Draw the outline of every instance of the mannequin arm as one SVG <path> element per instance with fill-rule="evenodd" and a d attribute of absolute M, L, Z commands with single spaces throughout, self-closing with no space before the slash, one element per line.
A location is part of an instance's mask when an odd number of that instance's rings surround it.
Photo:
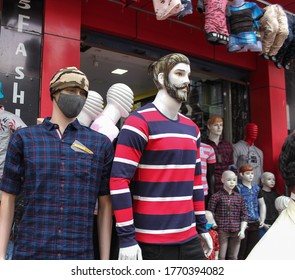
<path fill-rule="evenodd" d="M 264 226 L 264 222 L 266 217 L 266 205 L 263 197 L 261 198 L 259 198 L 258 201 L 259 205 L 260 219 L 260 226 L 259 226 L 260 228 Z"/>
<path fill-rule="evenodd" d="M 4 192 L 2 192 L 2 196 L 0 210 L 0 237 L 1 235 L 0 242 L 0 260 L 5 260 L 6 252 L 10 235 L 13 221 L 15 204 L 15 197 L 17 196 Z"/>
<path fill-rule="evenodd" d="M 138 244 L 128 247 L 122 248 L 121 247 L 119 251 L 119 255 L 118 259 L 121 260 L 142 260 L 142 254 L 141 249 Z"/>
<path fill-rule="evenodd" d="M 103 260 L 108 260 L 110 257 L 111 235 L 112 237 L 112 208 L 110 195 L 99 196 L 99 209 L 97 219 L 97 223 L 99 234 L 99 239 L 100 259 Z"/>
<path fill-rule="evenodd" d="M 207 232 L 208 233 L 204 233 L 200 234 L 202 247 L 203 247 L 204 253 L 207 258 L 211 255 L 213 248 L 213 242 L 211 237 L 209 233 Z"/>
<path fill-rule="evenodd" d="M 244 239 L 245 237 L 245 231 L 247 227 L 247 223 L 246 221 L 242 221 L 241 223 L 240 232 L 239 230 L 238 236 L 240 239 Z"/>
<path fill-rule="evenodd" d="M 215 164 L 207 164 L 207 173 L 206 177 L 207 175 L 208 191 L 208 195 L 209 197 L 213 194 L 215 193 L 214 186 L 215 188 L 215 176 L 214 172 L 215 168 Z"/>

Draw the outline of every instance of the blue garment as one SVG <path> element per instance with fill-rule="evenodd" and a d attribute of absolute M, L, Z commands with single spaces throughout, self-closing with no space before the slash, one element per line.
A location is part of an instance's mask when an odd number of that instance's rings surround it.
<path fill-rule="evenodd" d="M 105 136 L 79 124 L 77 120 L 67 126 L 61 137 L 57 125 L 53 124 L 47 117 L 42 124 L 28 127 L 17 131 L 12 135 L 8 148 L 7 156 L 3 175 L 1 189 L 6 192 L 17 195 L 22 189 L 24 193 L 24 202 L 23 215 L 18 225 L 18 229 L 15 240 L 13 259 L 93 259 L 93 215 L 97 196 L 109 194 L 109 179 L 111 166 L 113 158 L 113 146 L 109 139 Z M 74 142 L 85 147 L 82 149 L 73 145 Z"/>
<path fill-rule="evenodd" d="M 258 198 L 262 198 L 261 190 L 259 186 L 255 184 L 253 184 L 251 189 L 250 189 L 242 184 L 238 184 L 237 189 L 238 189 L 246 204 L 248 215 L 248 222 L 255 222 L 259 221 L 260 216 L 259 215 L 259 211 Z"/>

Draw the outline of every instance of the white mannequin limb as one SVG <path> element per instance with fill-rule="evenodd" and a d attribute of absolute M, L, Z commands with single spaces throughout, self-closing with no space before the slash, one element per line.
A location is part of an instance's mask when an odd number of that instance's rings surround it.
<path fill-rule="evenodd" d="M 118 259 L 121 260 L 142 260 L 142 254 L 141 249 L 138 244 L 128 247 L 122 248 L 121 247 L 119 251 L 119 255 Z"/>
<path fill-rule="evenodd" d="M 243 221 L 242 220 L 240 230 L 238 234 L 238 235 L 241 240 L 245 238 L 245 231 L 247 227 L 247 222 Z"/>
<path fill-rule="evenodd" d="M 103 103 L 103 99 L 100 94 L 94 91 L 90 90 L 88 92 L 88 96 L 82 110 L 78 116 L 79 117 L 77 117 L 80 123 L 84 125 L 89 127 L 90 125 L 100 113 L 102 113 L 104 105 Z"/>
<path fill-rule="evenodd" d="M 134 95 L 131 89 L 127 85 L 120 83 L 112 85 L 109 89 L 107 93 L 107 104 L 101 114 L 99 114 L 90 127 L 94 130 L 104 134 L 112 141 L 118 136 L 119 130 L 116 125 L 121 117 L 127 117 L 132 110 L 133 102 Z"/>
<path fill-rule="evenodd" d="M 202 239 L 201 243 L 204 251 L 205 256 L 208 257 L 211 255 L 213 248 L 213 242 L 211 237 L 209 233 L 207 232 L 208 233 L 204 233 L 200 234 L 201 239 Z"/>
<path fill-rule="evenodd" d="M 1 235 L 0 242 L 0 260 L 5 260 L 6 252 L 10 235 L 13 221 L 15 204 L 15 197 L 17 196 L 4 192 L 2 194 L 2 198 L 0 206 L 0 237 Z"/>

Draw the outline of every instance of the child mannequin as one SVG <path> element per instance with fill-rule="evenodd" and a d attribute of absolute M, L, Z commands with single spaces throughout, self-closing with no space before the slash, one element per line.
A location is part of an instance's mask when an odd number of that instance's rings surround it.
<path fill-rule="evenodd" d="M 228 170 L 223 172 L 222 177 L 223 189 L 212 195 L 209 201 L 208 210 L 213 212 L 218 227 L 219 241 L 220 245 L 219 260 L 225 260 L 226 256 L 230 260 L 237 260 L 241 241 L 245 236 L 245 230 L 247 226 L 247 212 L 245 202 L 241 195 L 232 190 L 237 186 L 237 175 L 232 171 Z"/>
<path fill-rule="evenodd" d="M 275 185 L 275 177 L 273 173 L 269 172 L 264 172 L 261 177 L 262 189 L 262 193 L 266 206 L 266 216 L 265 223 L 263 228 L 260 228 L 260 236 L 261 238 L 274 222 L 278 216 L 278 212 L 276 208 L 275 207 L 275 201 L 278 196 L 279 198 L 279 194 L 274 191 L 273 189 Z"/>
<path fill-rule="evenodd" d="M 211 254 L 208 258 L 208 260 L 218 260 L 219 251 L 220 247 L 219 240 L 218 232 L 216 231 L 217 225 L 214 219 L 213 215 L 211 211 L 206 210 L 205 213 L 205 214 L 207 221 L 206 227 L 212 239 L 213 243 L 213 250 Z"/>
<path fill-rule="evenodd" d="M 248 255 L 259 240 L 259 228 L 263 227 L 266 215 L 266 207 L 262 192 L 260 188 L 257 184 L 253 183 L 254 173 L 252 166 L 246 164 L 241 167 L 239 171 L 239 175 L 241 176 L 242 183 L 237 186 L 240 193 L 244 199 L 247 206 L 248 214 L 248 227 L 245 232 L 245 238 L 246 239 L 242 240 L 238 258 L 244 260 Z"/>

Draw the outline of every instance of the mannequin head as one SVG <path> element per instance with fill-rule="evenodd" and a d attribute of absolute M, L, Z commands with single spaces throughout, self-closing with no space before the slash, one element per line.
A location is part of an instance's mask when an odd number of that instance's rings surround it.
<path fill-rule="evenodd" d="M 223 128 L 223 120 L 221 116 L 217 115 L 214 115 L 210 117 L 207 122 L 207 126 L 209 131 L 209 134 L 219 136 L 219 138 L 222 134 Z"/>
<path fill-rule="evenodd" d="M 239 174 L 241 177 L 243 184 L 246 183 L 251 183 L 253 181 L 254 175 L 253 167 L 250 165 L 246 164 L 246 165 L 241 166 L 239 170 Z"/>
<path fill-rule="evenodd" d="M 161 58 L 157 61 L 152 63 L 148 68 L 148 72 L 153 75 L 153 80 L 158 89 L 158 90 L 165 89 L 170 96 L 179 102 L 186 101 L 189 93 L 190 87 L 190 82 L 189 78 L 190 72 L 190 62 L 188 58 L 184 55 L 179 53 L 173 53 L 165 56 Z"/>
<path fill-rule="evenodd" d="M 120 117 L 124 117 L 125 118 L 128 116 L 132 109 L 134 100 L 134 96 L 133 92 L 126 84 L 120 83 L 116 83 L 109 88 L 106 96 L 107 100 L 107 104 L 111 104 L 118 109 L 120 113 Z"/>
<path fill-rule="evenodd" d="M 86 126 L 89 126 L 103 110 L 103 99 L 100 94 L 95 91 L 89 90 L 88 92 L 88 96 L 80 114 L 77 117 L 80 123 Z"/>
<path fill-rule="evenodd" d="M 211 228 L 215 229 L 217 226 L 217 225 L 213 216 L 212 212 L 207 210 L 206 209 L 205 214 L 207 221 L 206 227 L 208 231 Z"/>
<path fill-rule="evenodd" d="M 275 185 L 275 177 L 273 173 L 269 172 L 264 172 L 261 177 L 261 182 L 263 186 L 264 187 L 272 189 Z"/>
<path fill-rule="evenodd" d="M 257 139 L 258 131 L 258 126 L 254 123 L 247 123 L 245 127 L 245 135 L 244 142 L 245 140 L 248 144 L 250 146 L 254 145 L 255 140 Z"/>
<path fill-rule="evenodd" d="M 232 193 L 233 189 L 236 187 L 237 183 L 237 178 L 236 174 L 232 171 L 231 170 L 227 170 L 222 173 L 222 175 L 221 180 L 223 184 L 223 187 L 227 192 Z"/>

